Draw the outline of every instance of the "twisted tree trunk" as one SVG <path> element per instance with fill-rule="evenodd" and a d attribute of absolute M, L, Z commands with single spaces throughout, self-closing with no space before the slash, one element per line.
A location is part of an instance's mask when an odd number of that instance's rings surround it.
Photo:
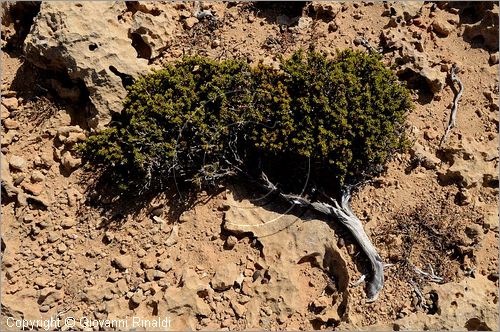
<path fill-rule="evenodd" d="M 367 257 L 370 262 L 372 273 L 371 279 L 368 280 L 366 289 L 367 291 L 368 298 L 367 302 L 372 302 L 376 300 L 380 291 L 383 287 L 384 281 L 384 275 L 383 270 L 384 266 L 381 258 L 365 232 L 362 223 L 352 210 L 349 203 L 351 195 L 349 190 L 347 190 L 343 193 L 340 204 L 332 198 L 333 206 L 322 203 L 310 203 L 317 210 L 314 205 L 321 205 L 327 208 L 330 213 L 336 216 L 341 223 L 347 227 L 354 237 Z"/>

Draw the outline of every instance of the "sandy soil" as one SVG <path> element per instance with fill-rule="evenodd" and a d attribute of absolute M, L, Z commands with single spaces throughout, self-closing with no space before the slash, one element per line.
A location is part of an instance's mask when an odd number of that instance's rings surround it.
<path fill-rule="evenodd" d="M 15 189 L 31 195 L 26 205 L 2 191 L 2 330 L 13 330 L 6 317 L 33 319 L 52 317 L 86 317 L 103 320 L 139 316 L 147 318 L 170 317 L 171 329 L 224 330 L 261 329 L 291 330 L 304 329 L 409 329 L 498 330 L 498 38 L 496 50 L 484 45 L 487 40 L 464 38 L 464 23 L 479 24 L 466 6 L 420 4 L 421 15 L 406 20 L 400 5 L 396 4 L 392 17 L 390 6 L 379 3 L 342 4 L 333 18 L 314 7 L 295 4 L 286 6 L 243 3 L 203 4 L 220 18 L 215 26 L 202 20 L 189 29 L 185 24 L 194 3 L 164 9 L 179 14 L 171 45 L 150 63 L 155 67 L 186 54 L 199 54 L 215 58 L 244 57 L 254 64 L 260 61 L 278 66 L 280 54 L 286 55 L 300 48 L 312 48 L 333 54 L 336 49 L 353 48 L 366 49 L 355 40 L 361 36 L 374 46 L 384 46 L 384 62 L 403 71 L 398 59 L 413 55 L 403 46 L 417 38 L 435 75 L 446 77 L 443 88 L 434 93 L 419 68 L 401 78 L 420 83 L 413 93 L 415 108 L 408 116 L 408 131 L 415 145 L 409 153 L 396 156 L 383 176 L 370 183 L 353 197 L 353 207 L 386 264 L 386 284 L 377 302 L 367 304 L 364 288 L 352 285 L 367 270 L 366 261 L 346 229 L 338 225 L 329 226 L 320 216 L 310 214 L 311 223 L 301 220 L 279 233 L 266 237 L 230 234 L 223 225 L 228 213 L 252 202 L 249 198 L 234 198 L 234 188 L 223 188 L 213 193 L 202 193 L 185 212 L 168 192 L 154 197 L 136 197 L 148 204 L 134 211 L 94 197 L 87 191 L 90 174 L 78 166 L 68 168 L 64 154 L 72 145 L 60 139 L 65 126 L 76 126 L 78 134 L 88 134 L 84 106 L 65 100 L 46 87 L 50 73 L 32 65 L 19 50 L 4 40 L 2 58 L 2 185 L 8 175 Z M 438 146 L 447 124 L 456 90 L 448 74 L 454 63 L 464 87 L 455 128 L 443 146 Z M 233 217 L 242 222 L 270 218 L 273 211 L 254 205 L 249 215 Z M 442 277 L 441 285 L 414 271 L 414 266 Z M 291 22 L 277 25 L 277 17 L 285 13 Z M 437 25 L 447 25 L 448 35 L 439 34 Z M 91 330 L 79 320 L 76 329 Z M 385 40 L 393 41 L 397 46 L 383 45 Z M 2 25 L 3 35 L 12 29 Z M 17 166 L 17 156 L 25 163 Z M 121 20 L 132 19 L 131 12 Z"/>

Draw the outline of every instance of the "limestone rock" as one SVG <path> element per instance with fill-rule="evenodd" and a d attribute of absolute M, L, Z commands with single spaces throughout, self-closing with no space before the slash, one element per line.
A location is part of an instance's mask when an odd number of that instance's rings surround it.
<path fill-rule="evenodd" d="M 239 275 L 239 271 L 237 266 L 233 264 L 227 263 L 229 264 L 222 264 L 217 267 L 215 274 L 211 281 L 211 285 L 214 290 L 220 291 L 224 291 L 230 289 L 233 285 Z"/>
<path fill-rule="evenodd" d="M 435 293 L 438 300 L 436 314 L 430 315 L 424 312 L 413 313 L 406 317 L 395 321 L 388 326 L 371 326 L 366 328 L 366 330 L 393 330 L 395 325 L 400 330 L 456 330 L 497 331 L 499 327 L 499 323 L 498 310 L 494 298 L 488 294 L 494 288 L 496 292 L 496 287 L 487 287 L 491 282 L 484 276 L 477 274 L 475 278 L 466 278 L 459 283 L 452 282 L 442 285 L 431 284 L 422 290 L 424 294 Z M 460 310 L 457 310 L 457 298 L 460 298 Z"/>
<path fill-rule="evenodd" d="M 129 36 L 129 28 L 126 24 L 119 21 L 118 17 L 127 9 L 125 3 L 115 2 L 87 2 L 83 3 L 61 2 L 45 2 L 41 5 L 30 32 L 25 41 L 24 48 L 26 59 L 41 68 L 67 73 L 73 81 L 83 81 L 88 91 L 91 104 L 90 109 L 92 115 L 88 122 L 91 127 L 102 127 L 110 121 L 112 112 L 120 112 L 122 108 L 122 102 L 126 94 L 124 83 L 129 77 L 135 77 L 147 71 L 147 60 L 138 58 Z"/>
<path fill-rule="evenodd" d="M 465 40 L 474 43 L 479 39 L 485 41 L 480 45 L 491 51 L 498 51 L 499 47 L 499 38 L 498 34 L 499 26 L 499 8 L 498 3 L 486 3 L 474 2 L 469 4 L 470 9 L 482 18 L 476 23 L 463 25 L 465 26 L 463 36 Z M 486 7 L 491 6 L 491 9 Z"/>
<path fill-rule="evenodd" d="M 195 271 L 191 269 L 185 269 L 181 277 L 181 282 L 179 287 L 168 287 L 164 294 L 163 300 L 158 302 L 158 310 L 159 314 L 163 313 L 176 314 L 176 315 L 193 314 L 204 316 L 209 316 L 211 312 L 210 307 L 200 298 L 200 294 L 209 290 L 209 286 L 205 282 L 201 281 Z"/>
<path fill-rule="evenodd" d="M 130 29 L 130 34 L 135 34 L 141 38 L 147 48 L 145 51 L 148 58 L 157 58 L 163 50 L 169 46 L 173 36 L 173 32 L 175 28 L 175 23 L 171 16 L 164 11 L 155 16 L 138 10 L 133 17 L 133 23 Z"/>
<path fill-rule="evenodd" d="M 64 167 L 66 170 L 70 171 L 76 168 L 81 165 L 81 161 L 82 162 L 80 158 L 74 158 L 69 151 L 65 151 L 61 157 L 61 163 Z"/>
<path fill-rule="evenodd" d="M 310 5 L 310 9 L 316 16 L 324 19 L 330 21 L 334 19 L 337 15 L 338 13 L 342 11 L 342 3 L 338 2 L 311 1 L 313 2 Z"/>
<path fill-rule="evenodd" d="M 83 296 L 84 301 L 91 303 L 97 303 L 102 300 L 105 296 L 106 294 L 111 292 L 111 286 L 106 284 L 104 285 L 98 285 L 91 287 L 86 288 L 85 290 L 84 297 Z"/>
<path fill-rule="evenodd" d="M 20 171 L 24 170 L 26 166 L 26 161 L 25 159 L 21 157 L 16 155 L 12 155 L 9 160 L 9 164 L 11 168 L 15 170 Z"/>
<path fill-rule="evenodd" d="M 129 269 L 132 265 L 132 256 L 128 255 L 120 255 L 122 256 L 115 257 L 113 260 L 113 262 L 119 269 L 124 270 Z"/>
<path fill-rule="evenodd" d="M 7 119 L 10 115 L 10 113 L 8 109 L 2 104 L 0 104 L 0 118 L 3 119 Z"/>
<path fill-rule="evenodd" d="M 157 265 L 157 268 L 162 271 L 165 272 L 167 272 L 171 270 L 173 266 L 173 264 L 172 260 L 168 258 L 164 258 L 160 257 L 159 262 Z"/>
<path fill-rule="evenodd" d="M 420 15 L 424 1 L 399 1 L 391 4 L 390 11 L 393 16 L 400 17 L 407 21 Z"/>
<path fill-rule="evenodd" d="M 489 174 L 493 175 L 493 170 L 487 170 L 491 168 L 488 165 L 481 161 L 476 159 L 468 160 L 461 159 L 457 159 L 452 166 L 447 169 L 446 172 L 438 174 L 440 179 L 444 182 L 450 183 L 456 183 L 466 188 L 469 188 L 477 186 L 482 185 L 485 178 L 485 174 Z"/>
<path fill-rule="evenodd" d="M 497 152 L 487 148 L 480 142 L 470 138 L 463 138 L 456 146 L 448 147 L 443 150 L 444 154 L 444 159 L 450 166 L 445 170 L 438 172 L 438 176 L 441 182 L 448 184 L 455 183 L 462 187 L 469 188 L 479 186 L 498 188 L 498 165 L 494 162 L 498 155 Z"/>
<path fill-rule="evenodd" d="M 453 26 L 447 22 L 441 19 L 437 19 L 433 21 L 432 26 L 434 31 L 439 35 L 443 37 L 447 37 L 451 32 L 453 30 Z"/>
<path fill-rule="evenodd" d="M 1 104 L 5 106 L 9 111 L 13 111 L 17 109 L 19 105 L 18 106 L 18 102 L 17 98 L 13 97 L 9 97 L 11 98 L 2 98 Z"/>
<path fill-rule="evenodd" d="M 498 52 L 495 52 L 490 55 L 489 63 L 492 65 L 498 64 L 499 62 L 499 56 Z"/>
<path fill-rule="evenodd" d="M 19 203 L 24 206 L 27 205 L 27 199 L 25 194 L 19 189 L 14 185 L 14 181 L 11 172 L 10 174 L 9 163 L 7 159 L 3 153 L 0 154 L 1 182 L 2 188 L 6 193 L 8 197 L 17 197 Z"/>
<path fill-rule="evenodd" d="M 178 235 L 179 229 L 178 225 L 174 225 L 170 234 L 165 243 L 166 246 L 168 247 L 172 246 L 176 244 L 178 240 Z"/>
<path fill-rule="evenodd" d="M 236 237 L 231 235 L 232 236 L 228 236 L 225 243 L 225 249 L 233 249 L 236 244 L 237 244 L 238 240 Z"/>
<path fill-rule="evenodd" d="M 10 130 L 6 133 L 3 133 L 2 137 L 1 138 L 1 145 L 3 146 L 7 146 L 11 144 L 18 136 L 18 131 L 14 130 Z"/>
<path fill-rule="evenodd" d="M 419 78 L 423 78 L 428 85 L 432 93 L 437 94 L 444 88 L 447 74 L 441 71 L 441 66 L 438 66 L 438 60 L 430 58 L 424 51 L 421 41 L 407 32 L 389 28 L 382 32 L 381 38 L 386 48 L 395 50 L 395 55 L 392 60 L 396 67 L 396 71 L 397 75 L 405 79 L 410 87 L 421 88 L 419 82 Z"/>
<path fill-rule="evenodd" d="M 8 118 L 7 118 L 3 120 L 4 127 L 8 130 L 12 130 L 20 128 L 19 127 L 19 122 L 15 120 Z"/>
<path fill-rule="evenodd" d="M 60 290 L 57 290 L 53 288 L 45 288 L 41 290 L 39 300 L 38 298 L 38 303 L 46 305 L 50 305 L 51 304 L 56 303 L 62 299 L 64 295 L 64 292 Z"/>
<path fill-rule="evenodd" d="M 445 84 L 446 77 L 446 73 L 441 72 L 441 70 L 437 67 L 424 66 L 416 69 L 419 69 L 418 74 L 425 78 L 430 88 L 433 93 L 438 93 L 444 88 Z"/>
<path fill-rule="evenodd" d="M 301 309 L 301 304 L 310 302 L 306 295 L 300 295 L 301 282 L 298 277 L 301 261 L 312 261 L 311 266 L 320 266 L 327 274 L 332 274 L 338 285 L 338 301 L 326 308 L 325 312 L 337 312 L 337 317 L 342 316 L 345 311 L 340 304 L 347 303 L 349 276 L 346 262 L 335 243 L 336 235 L 332 228 L 325 222 L 319 219 L 314 213 L 308 212 L 299 219 L 290 209 L 289 205 L 276 203 L 269 204 L 264 207 L 255 206 L 250 199 L 243 198 L 244 189 L 238 187 L 235 191 L 231 190 L 226 193 L 229 210 L 226 211 L 224 229 L 237 234 L 246 233 L 252 233 L 262 245 L 262 255 L 265 259 L 265 264 L 261 262 L 254 266 L 263 270 L 257 270 L 262 277 L 252 283 L 252 278 L 244 279 L 241 285 L 241 292 L 252 296 L 252 301 L 246 305 L 245 317 L 248 321 L 247 328 L 254 327 L 259 327 L 259 311 L 263 303 L 276 302 L 275 309 L 283 319 Z M 237 201 L 233 196 L 232 192 L 238 192 L 240 197 Z M 259 282 L 265 279 L 272 283 L 272 287 L 268 284 Z M 233 280 L 238 280 L 237 270 Z M 216 283 L 212 280 L 213 289 Z"/>
<path fill-rule="evenodd" d="M 22 182 L 22 188 L 27 192 L 35 196 L 39 196 L 42 192 L 44 188 L 41 184 L 37 183 Z"/>
<path fill-rule="evenodd" d="M 186 19 L 184 25 L 186 29 L 190 29 L 194 27 L 194 25 L 198 23 L 200 21 L 195 17 L 190 17 Z"/>
<path fill-rule="evenodd" d="M 486 212 L 483 217 L 483 227 L 486 229 L 492 230 L 493 231 L 498 232 L 499 228 L 499 216 L 497 207 L 495 206 L 494 208 Z"/>
<path fill-rule="evenodd" d="M 32 181 L 36 183 L 37 182 L 41 182 L 45 180 L 45 176 L 42 172 L 38 170 L 34 170 L 31 175 L 31 177 Z"/>
<path fill-rule="evenodd" d="M 415 143 L 411 148 L 410 152 L 412 156 L 412 157 L 417 158 L 423 167 L 430 170 L 435 169 L 439 165 L 440 161 L 438 158 L 431 153 L 425 150 L 423 146 L 418 143 Z"/>
<path fill-rule="evenodd" d="M 13 295 L 9 294 L 2 294 L 2 317 L 12 317 L 15 319 L 40 319 L 40 315 L 39 308 L 37 301 L 38 299 L 36 290 L 27 288 L 20 291 Z"/>
<path fill-rule="evenodd" d="M 137 305 L 141 304 L 144 301 L 145 297 L 143 293 L 142 289 L 138 289 L 131 298 L 131 301 Z"/>

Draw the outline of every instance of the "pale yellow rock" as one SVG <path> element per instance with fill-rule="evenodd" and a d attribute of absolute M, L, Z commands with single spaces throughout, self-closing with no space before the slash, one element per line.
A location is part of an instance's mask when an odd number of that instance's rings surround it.
<path fill-rule="evenodd" d="M 129 37 L 130 25 L 119 21 L 118 17 L 127 10 L 124 2 L 84 2 L 79 4 L 71 2 L 43 2 L 31 28 L 31 32 L 25 40 L 24 49 L 27 59 L 37 66 L 46 69 L 67 72 L 71 79 L 80 80 L 86 85 L 93 108 L 91 116 L 88 122 L 91 127 L 102 127 L 110 121 L 112 112 L 120 112 L 126 94 L 121 75 L 129 75 L 135 77 L 148 71 L 148 61 L 138 57 Z"/>

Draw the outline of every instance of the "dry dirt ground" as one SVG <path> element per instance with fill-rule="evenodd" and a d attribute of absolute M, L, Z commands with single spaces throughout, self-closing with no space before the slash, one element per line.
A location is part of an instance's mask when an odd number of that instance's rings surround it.
<path fill-rule="evenodd" d="M 396 156 L 383 176 L 368 184 L 353 197 L 353 207 L 385 262 L 385 286 L 377 301 L 368 304 L 363 286 L 353 286 L 362 274 L 369 272 L 363 254 L 345 229 L 334 220 L 324 220 L 308 211 L 279 212 L 286 208 L 271 200 L 263 203 L 236 185 L 201 194 L 185 211 L 169 192 L 153 197 L 139 197 L 128 206 L 120 206 L 89 191 L 89 175 L 71 149 L 90 132 L 85 98 L 73 99 L 75 90 L 61 88 L 67 77 L 32 62 L 21 46 L 25 37 L 30 34 L 30 22 L 37 10 L 4 5 L 2 32 L 2 218 L 1 229 L 2 247 L 1 330 L 15 330 L 9 317 L 30 319 L 75 317 L 78 330 L 99 330 L 85 320 L 170 318 L 170 329 L 222 330 L 407 329 L 498 330 L 498 5 L 493 3 L 330 3 L 222 3 L 130 4 L 114 24 L 128 24 L 139 11 L 159 18 L 164 13 L 172 18 L 170 41 L 155 57 L 136 42 L 137 57 L 148 58 L 148 66 L 160 66 L 183 55 L 198 54 L 215 58 L 244 57 L 251 63 L 263 62 L 279 66 L 279 55 L 310 48 L 333 54 L 336 49 L 353 48 L 365 49 L 359 38 L 382 50 L 384 58 L 412 88 L 416 108 L 408 115 L 408 131 L 414 144 L 408 153 Z M 458 76 L 464 86 L 455 126 L 443 146 L 439 144 L 449 119 L 451 106 L 458 87 L 449 76 L 452 65 L 458 66 Z M 244 234 L 232 233 L 225 223 L 253 225 L 255 231 Z M 264 231 L 260 224 L 280 218 L 291 226 Z M 414 268 L 443 277 L 442 283 L 432 282 L 429 277 L 416 272 Z M 195 18 L 193 12 L 209 9 L 215 18 Z M 142 208 L 132 208 L 137 201 L 145 203 Z M 57 329 L 68 330 L 71 326 L 62 324 Z"/>

